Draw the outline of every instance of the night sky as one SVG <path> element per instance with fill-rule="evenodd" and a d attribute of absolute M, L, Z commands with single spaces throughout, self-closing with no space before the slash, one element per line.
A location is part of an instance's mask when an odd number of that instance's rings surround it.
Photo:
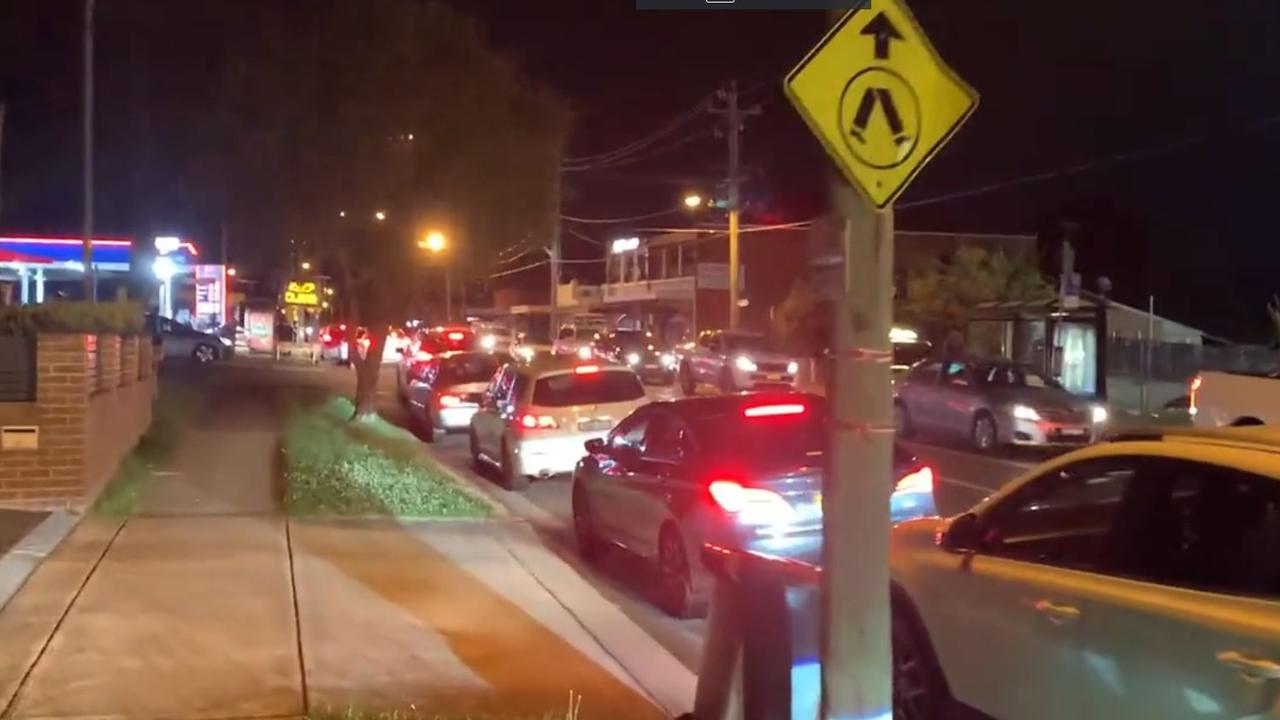
<path fill-rule="evenodd" d="M 1051 242 L 1072 226 L 1088 288 L 1099 273 L 1111 276 L 1119 299 L 1137 303 L 1153 292 L 1162 314 L 1234 337 L 1264 334 L 1263 303 L 1280 288 L 1271 209 L 1277 200 L 1280 141 L 1280 4 L 1273 0 L 1082 2 L 1007 0 L 916 0 L 911 7 L 943 56 L 983 97 L 976 114 L 901 199 L 903 206 L 1040 173 L 1052 176 L 950 201 L 899 210 L 898 226 L 905 229 L 1033 233 Z M 519 59 L 529 76 L 553 87 L 571 103 L 577 120 L 570 155 L 602 153 L 651 132 L 735 77 L 747 103 L 761 105 L 764 115 L 749 119 L 744 139 L 751 221 L 803 220 L 825 210 L 824 184 L 832 166 L 780 93 L 782 77 L 822 34 L 828 21 L 823 12 L 640 12 L 626 0 L 457 0 L 454 5 L 478 18 L 495 45 Z M 42 191 L 26 195 L 20 208 L 7 198 L 2 222 L 7 229 L 74 230 L 78 225 L 75 0 L 0 0 L 0 82 L 12 110 L 3 153 L 6 182 L 37 164 L 55 168 Z M 689 122 L 671 137 L 690 141 L 632 166 L 567 176 L 567 213 L 597 217 L 641 214 L 675 203 L 685 189 L 711 190 L 724 172 L 724 140 L 710 135 L 718 118 L 708 115 Z M 154 201 L 135 199 L 168 223 L 209 230 L 198 199 L 163 189 L 181 185 L 181 153 L 171 148 L 157 154 L 170 161 L 141 173 L 138 192 L 155 190 Z M 166 92 L 190 94 L 201 52 L 200 29 L 188 27 L 179 2 L 156 2 L 154 24 L 172 23 L 174 64 Z M 129 137 L 104 137 L 106 173 L 137 163 Z M 568 254 L 589 257 L 595 247 L 575 238 Z M 103 56 L 104 73 L 128 64 Z M 55 117 L 12 109 L 21 101 Z M 106 38 L 103 53 L 120 53 L 121 44 Z M 590 226 L 586 233 L 603 240 L 610 229 Z M 1087 172 L 1059 173 L 1090 162 Z M 104 222 L 114 220 L 109 201 Z"/>

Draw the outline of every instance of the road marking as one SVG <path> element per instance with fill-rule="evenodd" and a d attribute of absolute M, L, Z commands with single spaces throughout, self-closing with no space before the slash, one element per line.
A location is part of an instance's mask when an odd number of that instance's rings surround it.
<path fill-rule="evenodd" d="M 993 493 L 997 490 L 991 488 L 953 478 L 943 476 L 939 476 L 938 480 L 944 483 L 957 486 L 971 491 L 978 492 L 984 495 L 988 495 Z"/>

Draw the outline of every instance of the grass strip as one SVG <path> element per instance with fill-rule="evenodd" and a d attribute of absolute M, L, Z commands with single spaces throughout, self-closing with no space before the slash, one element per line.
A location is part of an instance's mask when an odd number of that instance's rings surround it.
<path fill-rule="evenodd" d="M 456 481 L 433 460 L 421 453 L 420 440 L 380 418 L 350 423 L 354 405 L 346 398 L 333 398 L 318 404 L 293 407 L 289 412 L 284 435 L 285 507 L 294 516 L 390 516 L 410 518 L 480 518 L 492 514 L 489 505 L 457 485 Z"/>

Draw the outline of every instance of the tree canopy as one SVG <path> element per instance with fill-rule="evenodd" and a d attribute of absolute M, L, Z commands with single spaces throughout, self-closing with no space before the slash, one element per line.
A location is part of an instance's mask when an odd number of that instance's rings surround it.
<path fill-rule="evenodd" d="M 992 252 L 980 246 L 960 247 L 948 260 L 935 260 L 927 267 L 910 273 L 905 296 L 899 303 L 899 315 L 902 319 L 928 326 L 940 331 L 961 329 L 977 305 L 985 302 L 1047 300 L 1053 296 L 1053 289 L 1040 273 L 1033 258 L 1022 256 L 1011 257 L 1000 250 Z"/>

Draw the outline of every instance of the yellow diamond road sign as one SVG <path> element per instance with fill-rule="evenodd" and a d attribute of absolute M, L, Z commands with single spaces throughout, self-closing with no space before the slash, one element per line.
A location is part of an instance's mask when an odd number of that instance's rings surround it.
<path fill-rule="evenodd" d="M 943 62 L 905 5 L 898 0 L 870 0 L 860 8 L 850 11 L 788 76 L 785 83 L 787 95 L 850 181 L 880 209 L 891 203 L 977 107 L 978 95 Z"/>

